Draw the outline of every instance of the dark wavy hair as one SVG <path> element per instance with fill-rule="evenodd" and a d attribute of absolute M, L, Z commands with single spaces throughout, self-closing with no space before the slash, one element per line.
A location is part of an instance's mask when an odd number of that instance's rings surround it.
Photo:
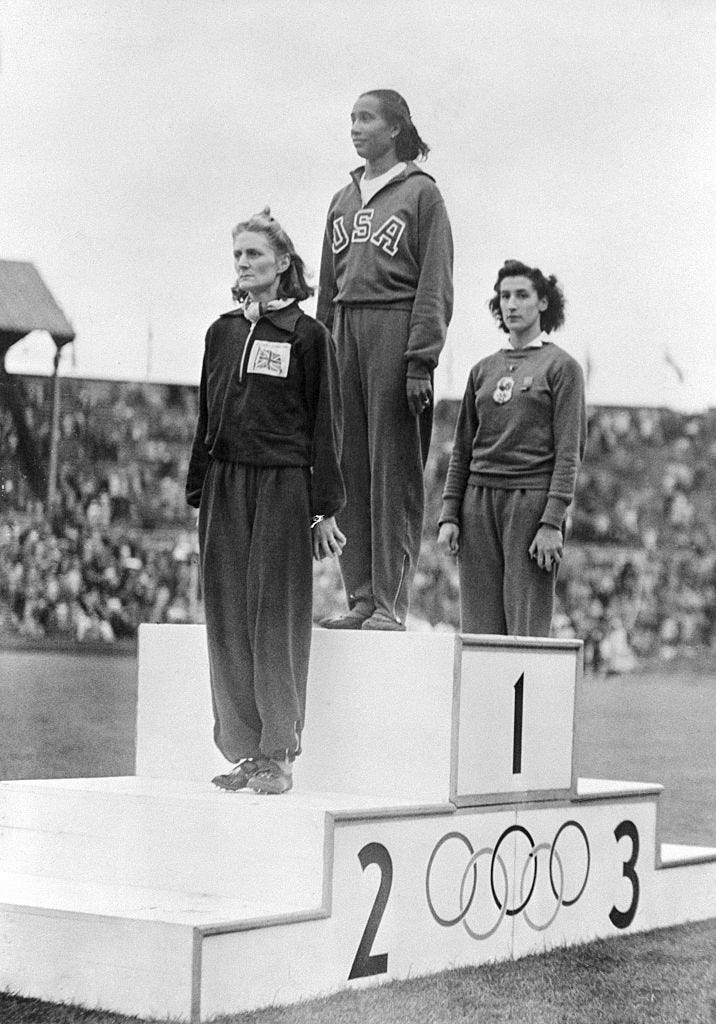
<path fill-rule="evenodd" d="M 307 283 L 305 266 L 303 261 L 296 251 L 292 241 L 281 225 L 271 214 L 268 206 L 261 211 L 235 226 L 232 231 L 232 239 L 236 239 L 237 235 L 245 231 L 263 233 L 277 256 L 289 255 L 290 259 L 289 267 L 280 275 L 277 297 L 281 299 L 295 298 L 299 302 L 314 294 L 314 288 Z M 242 303 L 247 293 L 238 288 L 238 280 L 231 289 L 234 300 Z"/>
<path fill-rule="evenodd" d="M 557 279 L 553 274 L 545 278 L 540 269 L 531 267 L 517 260 L 506 260 L 500 269 L 494 287 L 494 293 L 487 305 L 499 326 L 506 334 L 510 332 L 504 322 L 500 306 L 500 287 L 503 280 L 508 277 L 525 276 L 532 282 L 539 298 L 548 300 L 548 306 L 540 315 L 541 329 L 548 333 L 561 327 L 564 323 L 565 298 Z"/>
<path fill-rule="evenodd" d="M 378 101 L 381 115 L 388 124 L 399 127 L 399 133 L 396 138 L 396 155 L 399 161 L 413 161 L 417 159 L 425 159 L 431 148 L 422 140 L 413 123 L 408 105 L 402 96 L 397 91 L 386 89 L 377 89 L 364 92 L 362 96 L 374 96 Z"/>

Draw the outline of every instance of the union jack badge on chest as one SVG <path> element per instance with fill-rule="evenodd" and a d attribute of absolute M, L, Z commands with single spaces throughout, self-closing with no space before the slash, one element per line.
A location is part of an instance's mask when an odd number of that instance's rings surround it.
<path fill-rule="evenodd" d="M 247 373 L 286 378 L 288 374 L 291 356 L 291 344 L 286 342 L 275 342 L 258 339 L 253 344 L 247 367 Z"/>

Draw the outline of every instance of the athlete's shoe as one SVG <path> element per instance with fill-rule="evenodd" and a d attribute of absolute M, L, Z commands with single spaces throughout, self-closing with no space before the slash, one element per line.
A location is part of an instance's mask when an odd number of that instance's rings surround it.
<path fill-rule="evenodd" d="M 320 626 L 327 629 L 342 630 L 357 630 L 361 629 L 363 624 L 369 617 L 369 615 L 351 611 L 341 616 L 325 619 L 320 622 Z"/>
<path fill-rule="evenodd" d="M 219 788 L 226 791 L 237 791 L 246 788 L 251 777 L 262 767 L 265 762 L 261 759 L 251 758 L 247 758 L 240 761 L 230 772 L 218 775 L 212 779 L 212 783 Z"/>
<path fill-rule="evenodd" d="M 406 631 L 405 625 L 384 615 L 375 613 L 368 618 L 364 620 L 361 626 L 361 630 L 388 631 Z"/>
<path fill-rule="evenodd" d="M 276 795 L 288 792 L 292 787 L 293 781 L 291 773 L 284 771 L 279 763 L 273 760 L 269 760 L 264 762 L 254 774 L 248 780 L 247 787 L 257 793 Z"/>

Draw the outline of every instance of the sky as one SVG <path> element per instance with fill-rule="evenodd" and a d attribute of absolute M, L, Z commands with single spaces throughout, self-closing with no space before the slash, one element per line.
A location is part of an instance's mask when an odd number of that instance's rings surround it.
<path fill-rule="evenodd" d="M 716 278 L 714 144 L 716 7 L 708 0 L 416 0 L 111 0 L 13 0 L 0 8 L 0 258 L 33 261 L 78 332 L 73 353 L 63 352 L 61 374 L 198 383 L 206 327 L 232 304 L 231 227 L 268 203 L 317 279 L 326 208 L 358 160 L 349 138 L 349 114 L 354 101 L 366 88 L 395 88 L 405 96 L 420 134 L 432 148 L 425 168 L 437 181 L 449 210 L 455 241 L 455 312 L 436 380 L 437 398 L 461 395 L 470 365 L 504 343 L 487 309 L 497 270 L 506 258 L 518 258 L 560 278 L 567 301 L 566 327 L 554 337 L 588 369 L 588 400 L 595 403 L 669 406 L 697 410 L 716 405 L 716 333 L 711 315 Z M 10 372 L 50 372 L 52 342 L 34 333 L 11 349 L 6 364 Z"/>

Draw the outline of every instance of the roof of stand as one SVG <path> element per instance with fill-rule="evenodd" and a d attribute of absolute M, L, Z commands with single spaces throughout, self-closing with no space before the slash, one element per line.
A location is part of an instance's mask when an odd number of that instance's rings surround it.
<path fill-rule="evenodd" d="M 28 262 L 0 260 L 0 347 L 7 348 L 20 338 L 35 330 L 44 330 L 50 334 L 58 347 L 74 340 L 75 333 L 71 324 L 45 284 L 35 266 Z"/>

